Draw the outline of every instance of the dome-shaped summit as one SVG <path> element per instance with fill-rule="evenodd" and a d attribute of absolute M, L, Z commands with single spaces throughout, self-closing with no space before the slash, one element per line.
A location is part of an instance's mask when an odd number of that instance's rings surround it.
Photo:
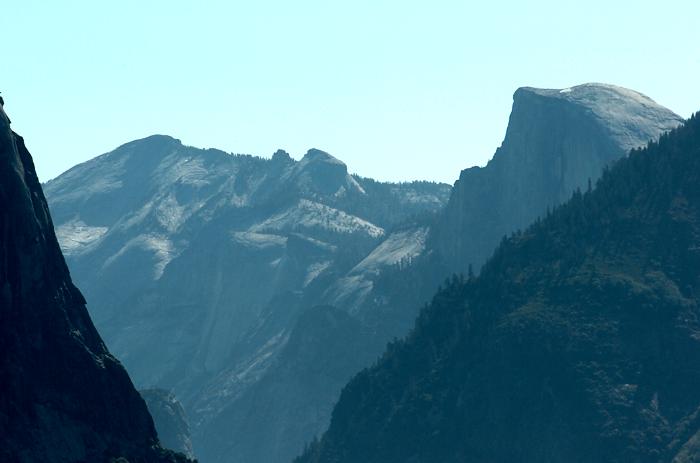
<path fill-rule="evenodd" d="M 514 114 L 522 110 L 529 110 L 538 104 L 534 101 L 545 99 L 552 104 L 572 105 L 581 109 L 593 116 L 603 126 L 607 129 L 615 140 L 625 151 L 641 146 L 661 133 L 673 129 L 683 122 L 682 118 L 642 93 L 615 85 L 599 83 L 588 83 L 562 89 L 543 89 L 528 87 L 519 88 L 515 93 L 513 110 Z"/>
<path fill-rule="evenodd" d="M 303 188 L 309 189 L 312 192 L 324 195 L 328 195 L 336 193 L 339 189 L 347 184 L 348 173 L 346 164 L 326 152 L 316 149 L 310 149 L 295 167 L 295 176 L 299 185 Z"/>

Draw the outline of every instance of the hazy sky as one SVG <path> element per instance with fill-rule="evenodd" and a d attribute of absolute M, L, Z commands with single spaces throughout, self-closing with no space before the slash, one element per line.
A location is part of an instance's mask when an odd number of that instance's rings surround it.
<path fill-rule="evenodd" d="M 2 8 L 3 51 L 0 57 L 0 85 L 14 129 L 26 138 L 42 180 L 48 180 L 74 165 L 131 140 L 156 133 L 169 134 L 190 145 L 268 156 L 281 147 L 299 159 L 309 147 L 322 149 L 347 162 L 350 171 L 384 180 L 432 179 L 453 182 L 461 169 L 488 161 L 503 138 L 514 90 L 520 86 L 562 88 L 590 81 L 613 83 L 639 90 L 685 117 L 700 108 L 700 1 L 512 1 L 506 2 L 430 1 L 195 1 L 19 1 L 5 2 Z"/>

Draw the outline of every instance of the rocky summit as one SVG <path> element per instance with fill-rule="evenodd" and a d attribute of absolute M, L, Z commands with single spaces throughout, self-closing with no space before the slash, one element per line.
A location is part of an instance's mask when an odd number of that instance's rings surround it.
<path fill-rule="evenodd" d="M 526 226 L 550 209 L 568 200 L 576 189 L 585 190 L 596 182 L 606 166 L 627 154 L 631 149 L 643 146 L 649 141 L 678 126 L 683 119 L 639 92 L 607 84 L 585 84 L 569 88 L 553 90 L 522 87 L 514 93 L 512 111 L 503 143 L 486 166 L 469 168 L 462 172 L 440 221 L 433 230 L 431 242 L 451 271 L 466 274 L 470 263 L 477 270 L 489 256 L 502 237 Z"/>

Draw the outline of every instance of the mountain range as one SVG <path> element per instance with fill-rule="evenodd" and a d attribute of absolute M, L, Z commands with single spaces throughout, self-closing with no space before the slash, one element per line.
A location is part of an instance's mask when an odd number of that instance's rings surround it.
<path fill-rule="evenodd" d="M 299 320 L 315 316 L 306 313 L 320 302 L 330 282 L 348 276 L 349 284 L 421 252 L 426 237 L 422 223 L 446 203 L 450 189 L 447 185 L 424 182 L 386 184 L 348 174 L 346 165 L 326 153 L 313 149 L 297 162 L 281 150 L 268 159 L 186 147 L 171 137 L 156 136 L 133 142 L 79 166 L 45 185 L 60 242 L 73 274 L 90 302 L 91 314 L 111 349 L 123 361 L 139 387 L 172 389 L 185 405 L 192 423 L 194 447 L 203 458 L 212 458 L 210 440 L 219 437 L 206 426 L 229 412 L 229 404 L 249 404 L 248 391 L 264 383 L 272 365 L 280 365 L 279 354 L 300 335 L 294 333 Z M 227 430 L 239 419 L 249 432 L 259 428 L 262 440 L 272 426 L 281 426 L 279 444 L 285 458 L 290 459 L 307 438 L 324 430 L 331 406 L 345 381 L 364 364 L 351 360 L 351 366 L 324 381 L 324 412 L 313 404 L 284 420 L 284 411 L 272 410 L 277 419 L 260 421 L 259 415 L 228 417 Z M 240 445 L 255 445 L 255 452 L 274 452 L 275 445 L 259 446 L 260 441 L 245 440 Z M 253 453 L 251 461 L 268 459 Z M 214 458 L 228 459 L 229 450 Z"/>
<path fill-rule="evenodd" d="M 452 273 L 475 274 L 504 236 L 524 227 L 598 179 L 609 164 L 683 122 L 680 117 L 637 92 L 609 85 L 587 84 L 561 90 L 517 89 L 504 142 L 487 166 L 464 170 L 454 187 L 426 182 L 388 184 L 349 174 L 345 164 L 323 151 L 312 149 L 298 162 L 281 150 L 268 159 L 186 147 L 171 137 L 155 136 L 132 142 L 74 168 L 44 185 L 57 234 L 73 276 L 88 298 L 91 315 L 111 350 L 122 360 L 139 388 L 159 387 L 174 391 L 189 415 L 194 451 L 205 462 L 287 462 L 300 453 L 304 445 L 326 429 L 343 384 L 380 355 L 388 342 L 410 331 L 422 304 L 430 299 L 441 282 Z"/>
<path fill-rule="evenodd" d="M 357 375 L 344 389 L 325 436 L 313 443 L 296 463 L 390 462 L 697 462 L 700 454 L 700 252 L 700 119 L 698 113 L 682 126 L 642 149 L 636 149 L 605 172 L 593 190 L 575 192 L 569 201 L 503 241 L 477 277 L 451 278 L 421 313 L 411 333 L 403 340 L 392 343 L 377 364 Z"/>

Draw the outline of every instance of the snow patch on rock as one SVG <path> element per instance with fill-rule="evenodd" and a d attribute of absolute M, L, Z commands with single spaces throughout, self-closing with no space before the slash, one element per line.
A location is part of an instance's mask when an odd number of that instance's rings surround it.
<path fill-rule="evenodd" d="M 175 248 L 172 242 L 166 237 L 160 235 L 150 234 L 142 234 L 128 241 L 118 252 L 106 259 L 102 267 L 104 269 L 114 264 L 117 260 L 126 255 L 129 251 L 138 250 L 146 251 L 152 254 L 155 260 L 152 273 L 154 281 L 160 279 L 167 265 L 176 255 Z"/>
<path fill-rule="evenodd" d="M 423 227 L 416 230 L 401 231 L 390 235 L 364 259 L 352 269 L 350 273 L 353 274 L 369 272 L 376 273 L 383 267 L 393 265 L 404 259 L 412 259 L 420 254 L 424 249 L 428 231 L 427 227 Z"/>
<path fill-rule="evenodd" d="M 189 214 L 186 213 L 186 208 L 178 203 L 174 194 L 170 193 L 161 201 L 158 204 L 155 211 L 156 217 L 159 223 L 170 233 L 175 233 L 185 221 Z"/>
<path fill-rule="evenodd" d="M 421 254 L 424 250 L 428 231 L 427 226 L 416 229 L 397 232 L 392 234 L 388 237 L 364 259 L 358 264 L 345 276 L 341 278 L 327 291 L 326 296 L 333 304 L 349 307 L 351 313 L 356 312 L 373 288 L 373 277 L 379 274 L 381 269 L 395 264 L 403 260 L 410 260 Z"/>
<path fill-rule="evenodd" d="M 63 253 L 68 256 L 72 256 L 80 254 L 89 249 L 91 245 L 99 240 L 108 231 L 108 227 L 89 226 L 79 219 L 75 219 L 59 226 L 55 229 L 56 235 Z"/>
<path fill-rule="evenodd" d="M 303 283 L 303 287 L 307 286 L 329 267 L 333 263 L 330 261 L 315 262 L 308 266 L 306 275 Z"/>
<path fill-rule="evenodd" d="M 346 234 L 357 233 L 363 233 L 374 238 L 381 237 L 385 233 L 382 228 L 362 219 L 339 210 L 310 200 L 302 199 L 294 206 L 280 213 L 274 215 L 263 222 L 255 225 L 249 229 L 253 232 L 278 231 L 292 232 L 301 229 L 309 229 L 318 228 Z"/>
<path fill-rule="evenodd" d="M 231 235 L 233 241 L 246 247 L 260 249 L 278 246 L 284 246 L 288 238 L 277 235 L 252 232 L 232 232 Z"/>

